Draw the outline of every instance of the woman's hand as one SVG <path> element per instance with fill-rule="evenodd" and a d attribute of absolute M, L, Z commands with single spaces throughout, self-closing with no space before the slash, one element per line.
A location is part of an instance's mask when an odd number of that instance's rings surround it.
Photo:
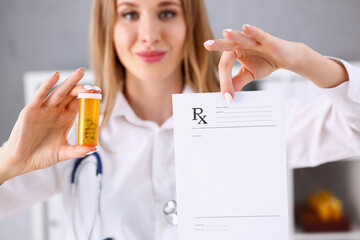
<path fill-rule="evenodd" d="M 212 51 L 224 50 L 219 65 L 219 70 L 221 89 L 223 94 L 227 92 L 233 95 L 234 91 L 239 91 L 248 83 L 254 80 L 268 76 L 274 71 L 280 68 L 290 68 L 295 65 L 300 52 L 300 44 L 298 43 L 286 41 L 275 37 L 254 26 L 244 25 L 242 31 L 242 32 L 229 29 L 223 31 L 224 39 L 211 40 L 204 43 L 206 49 Z M 237 59 L 241 64 L 240 71 L 233 78 L 231 73 L 233 65 Z"/>
<path fill-rule="evenodd" d="M 53 74 L 45 80 L 39 88 L 34 96 L 21 112 L 8 141 L 7 146 L 0 148 L 0 183 L 21 174 L 40 169 L 46 168 L 64 160 L 85 156 L 88 152 L 96 150 L 96 147 L 76 146 L 70 145 L 67 140 L 67 136 L 76 118 L 78 111 L 78 103 L 77 96 L 79 92 L 94 92 L 94 89 L 87 90 L 83 85 L 76 85 L 84 75 L 85 70 L 82 68 L 71 74 L 68 78 L 47 97 L 48 94 L 59 79 L 59 72 Z"/>
<path fill-rule="evenodd" d="M 233 97 L 234 91 L 239 91 L 248 83 L 254 80 L 266 77 L 279 68 L 284 68 L 299 74 L 313 82 L 318 86 L 324 88 L 334 87 L 349 79 L 346 70 L 342 64 L 325 57 L 305 45 L 301 43 L 288 41 L 275 37 L 254 26 L 244 25 L 241 32 L 228 29 L 223 31 L 224 39 L 211 40 L 204 43 L 205 48 L 210 51 L 224 51 L 219 64 L 219 71 L 221 90 L 223 94 L 230 93 Z M 238 74 L 232 77 L 232 67 L 237 59 L 242 64 Z"/>

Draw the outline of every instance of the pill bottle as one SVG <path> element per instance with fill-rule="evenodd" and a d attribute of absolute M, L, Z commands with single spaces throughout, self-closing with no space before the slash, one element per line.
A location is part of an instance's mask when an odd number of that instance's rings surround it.
<path fill-rule="evenodd" d="M 79 105 L 79 113 L 78 136 L 78 145 L 89 146 L 97 146 L 98 132 L 99 119 L 100 105 L 100 101 L 102 97 L 102 94 L 88 93 L 78 93 Z"/>

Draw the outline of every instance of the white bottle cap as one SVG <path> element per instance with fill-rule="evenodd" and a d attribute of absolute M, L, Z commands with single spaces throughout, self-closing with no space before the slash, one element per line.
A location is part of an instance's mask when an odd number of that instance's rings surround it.
<path fill-rule="evenodd" d="M 97 99 L 102 99 L 102 94 L 92 93 L 79 93 L 78 96 L 78 98 L 82 98 Z"/>

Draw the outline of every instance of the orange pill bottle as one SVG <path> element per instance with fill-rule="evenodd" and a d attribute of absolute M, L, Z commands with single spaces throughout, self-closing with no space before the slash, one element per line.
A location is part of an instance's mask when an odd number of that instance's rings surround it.
<path fill-rule="evenodd" d="M 100 105 L 100 101 L 102 97 L 102 94 L 88 93 L 78 93 L 79 105 L 79 113 L 78 136 L 78 145 L 89 146 L 97 146 L 98 133 L 99 119 Z"/>

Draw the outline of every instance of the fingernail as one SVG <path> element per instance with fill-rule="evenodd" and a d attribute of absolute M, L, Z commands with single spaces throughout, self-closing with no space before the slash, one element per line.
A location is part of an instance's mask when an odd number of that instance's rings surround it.
<path fill-rule="evenodd" d="M 101 91 L 101 88 L 97 86 L 93 86 L 93 89 L 97 91 Z"/>
<path fill-rule="evenodd" d="M 231 94 L 229 92 L 225 92 L 224 97 L 225 95 L 225 99 L 229 105 L 230 104 L 233 102 L 233 98 Z"/>
<path fill-rule="evenodd" d="M 251 25 L 247 24 L 245 24 L 242 26 L 251 27 Z"/>
<path fill-rule="evenodd" d="M 95 152 L 97 151 L 89 151 L 91 152 L 86 153 L 86 155 L 90 155 L 94 153 Z"/>
<path fill-rule="evenodd" d="M 84 88 L 88 90 L 95 90 L 95 88 L 89 85 L 84 85 Z"/>
<path fill-rule="evenodd" d="M 204 41 L 204 45 L 208 45 L 209 46 L 214 44 L 216 42 L 213 40 L 209 40 L 205 42 Z"/>
<path fill-rule="evenodd" d="M 229 28 L 228 28 L 222 31 L 226 32 L 232 32 L 233 30 Z"/>

